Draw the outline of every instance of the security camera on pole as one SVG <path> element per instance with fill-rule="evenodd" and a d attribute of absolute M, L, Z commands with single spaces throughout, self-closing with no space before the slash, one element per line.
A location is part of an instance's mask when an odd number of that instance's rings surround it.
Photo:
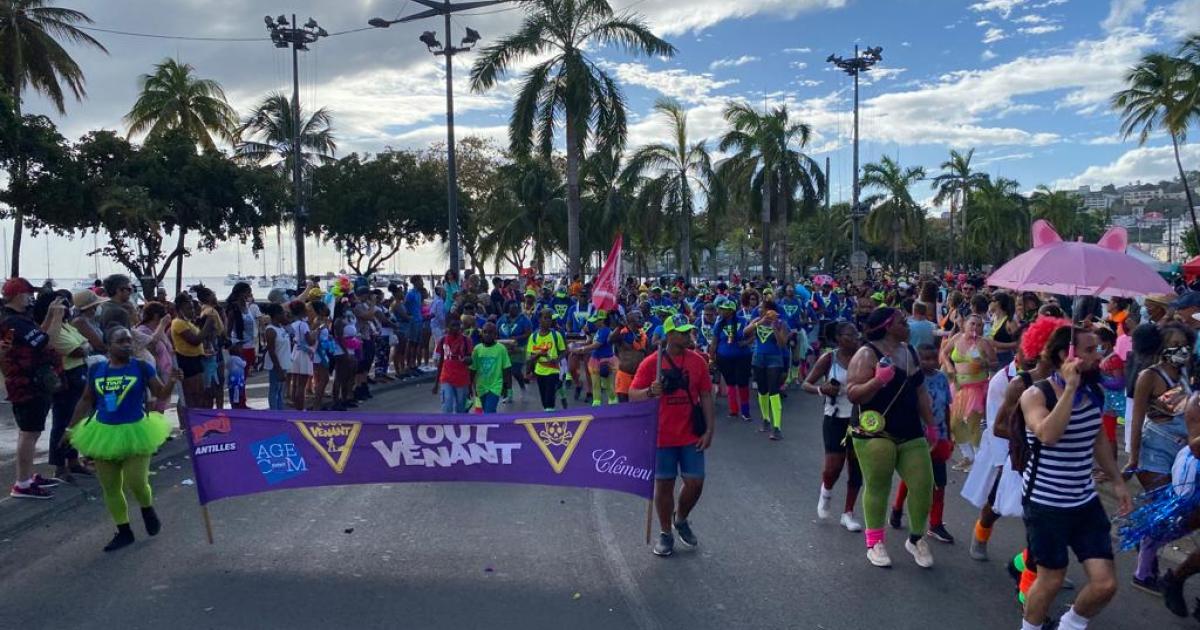
<path fill-rule="evenodd" d="M 852 244 L 851 265 L 853 270 L 864 269 L 868 261 L 865 252 L 859 250 L 859 223 L 870 212 L 860 204 L 859 157 L 859 74 L 868 71 L 882 60 L 882 47 L 873 47 L 861 52 L 856 44 L 854 56 L 848 59 L 833 55 L 827 57 L 827 62 L 832 63 L 854 78 L 853 187 L 851 212 L 852 224 Z"/>
<path fill-rule="evenodd" d="M 271 40 L 277 48 L 292 48 L 293 73 L 292 123 L 292 165 L 293 175 L 295 247 L 297 289 L 302 289 L 305 285 L 306 274 L 304 241 L 305 223 L 307 213 L 302 196 L 302 160 L 300 108 L 299 101 L 298 51 L 308 51 L 307 45 L 314 43 L 321 38 L 329 35 L 311 16 L 302 28 L 298 23 L 294 13 L 290 23 L 283 14 L 274 19 L 269 16 L 264 16 L 264 22 L 270 33 Z"/>
<path fill-rule="evenodd" d="M 451 28 L 451 15 L 457 12 L 500 4 L 511 0 L 488 0 L 453 4 L 448 0 L 412 0 L 431 9 L 395 20 L 387 20 L 377 17 L 368 21 L 369 25 L 376 28 L 387 28 L 393 24 L 413 21 L 439 15 L 444 16 L 446 45 L 439 42 L 434 31 L 426 31 L 418 38 L 432 54 L 445 56 L 446 63 L 447 123 L 448 195 L 448 241 L 450 256 L 450 268 L 456 275 L 460 272 L 461 254 L 459 247 L 458 227 L 457 178 L 455 148 L 452 73 L 452 58 L 455 54 L 469 51 L 482 38 L 478 32 L 470 28 L 465 28 L 466 34 L 458 48 L 448 43 L 452 41 Z"/>

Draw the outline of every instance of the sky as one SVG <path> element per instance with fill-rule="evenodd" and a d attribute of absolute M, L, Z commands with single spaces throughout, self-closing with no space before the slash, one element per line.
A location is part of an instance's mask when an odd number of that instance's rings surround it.
<path fill-rule="evenodd" d="M 861 84 L 861 159 L 864 164 L 886 155 L 935 174 L 950 150 L 975 148 L 975 168 L 1017 180 L 1026 192 L 1043 183 L 1057 189 L 1175 178 L 1169 140 L 1156 135 L 1144 147 L 1118 137 L 1118 120 L 1107 103 L 1129 68 L 1147 51 L 1174 49 L 1185 34 L 1200 31 L 1200 0 L 689 0 L 610 0 L 615 10 L 636 13 L 679 50 L 672 59 L 633 57 L 615 48 L 588 51 L 624 87 L 630 110 L 630 147 L 665 139 L 665 126 L 652 110 L 656 98 L 676 97 L 688 110 L 691 135 L 715 143 L 725 128 L 720 112 L 733 99 L 761 107 L 785 105 L 814 131 L 807 151 L 818 160 L 829 158 L 833 201 L 849 199 L 851 187 L 851 79 L 825 62 L 829 54 L 851 55 L 855 46 L 883 46 L 883 60 Z M 288 5 L 256 0 L 61 0 L 58 4 L 88 13 L 95 28 L 169 36 L 155 39 L 92 31 L 110 53 L 71 48 L 87 79 L 87 97 L 59 116 L 46 102 L 31 97 L 26 111 L 49 114 L 70 140 L 98 127 L 126 132 L 122 118 L 136 98 L 138 77 L 169 56 L 194 65 L 197 75 L 219 81 L 236 110 L 245 113 L 270 90 L 291 90 L 291 51 L 272 48 L 262 17 L 285 11 L 316 19 L 331 34 L 363 28 L 370 17 L 396 18 L 425 8 L 410 0 L 296 0 Z M 440 19 L 340 34 L 322 40 L 300 56 L 301 101 L 305 109 L 325 106 L 333 115 L 339 155 L 421 147 L 445 139 L 445 77 L 442 58 L 430 55 L 416 38 L 423 29 L 441 30 Z M 521 74 L 510 75 L 488 94 L 471 94 L 465 77 L 474 56 L 470 53 L 455 57 L 456 133 L 507 142 L 507 119 Z M 27 237 L 22 261 L 26 276 L 68 278 L 118 270 L 112 262 L 88 260 L 92 238 Z M 515 4 L 457 14 L 452 25 L 457 39 L 468 25 L 482 33 L 482 47 L 517 28 L 523 13 Z M 262 273 L 264 264 L 230 242 L 213 253 L 195 253 L 186 265 L 212 277 L 235 272 Z M 401 252 L 398 271 L 427 273 L 446 264 L 436 245 Z M 334 251 L 309 242 L 309 272 L 340 269 Z M 264 256 L 272 274 L 282 253 L 286 270 L 293 254 L 271 243 Z M 1200 145 L 1183 146 L 1186 168 L 1200 168 Z M 192 41 L 172 37 L 243 38 L 251 41 Z M 912 194 L 927 203 L 932 192 L 922 184 Z M 0 222 L 8 249 L 12 224 Z"/>

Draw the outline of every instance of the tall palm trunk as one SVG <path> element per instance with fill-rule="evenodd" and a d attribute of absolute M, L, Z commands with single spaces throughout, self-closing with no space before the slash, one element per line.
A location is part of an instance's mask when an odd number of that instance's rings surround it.
<path fill-rule="evenodd" d="M 892 236 L 893 244 L 893 272 L 898 272 L 899 268 L 899 255 L 901 244 L 901 226 L 898 217 L 893 217 L 893 232 Z"/>
<path fill-rule="evenodd" d="M 761 223 L 762 235 L 762 278 L 765 279 L 771 275 L 771 240 L 770 229 L 772 190 L 773 189 L 769 170 L 764 175 L 762 195 Z"/>
<path fill-rule="evenodd" d="M 791 274 L 790 253 L 788 227 L 788 221 L 786 209 L 786 194 L 784 191 L 788 188 L 781 185 L 778 194 L 778 204 L 779 212 L 777 220 L 778 226 L 780 257 L 780 262 L 779 273 L 783 280 L 790 282 Z"/>
<path fill-rule="evenodd" d="M 20 192 L 15 203 L 11 209 L 14 221 L 10 274 L 13 278 L 20 276 L 20 258 L 24 225 L 22 207 L 19 196 L 24 194 L 23 184 L 25 176 L 25 163 L 23 152 L 19 151 L 10 176 L 10 186 L 14 186 Z M 13 89 L 14 111 L 17 123 L 16 130 L 16 144 L 19 150 L 20 144 L 20 134 L 22 125 L 21 88 L 19 79 Z M 17 46 L 17 63 L 21 63 L 20 52 L 20 46 Z"/>
<path fill-rule="evenodd" d="M 181 226 L 177 226 L 179 233 L 176 251 L 179 255 L 176 259 L 176 285 L 175 290 L 176 296 L 182 292 L 183 282 L 183 261 L 184 257 L 183 253 L 185 246 L 186 232 Z"/>
<path fill-rule="evenodd" d="M 1200 222 L 1198 222 L 1195 210 L 1195 204 L 1190 187 L 1188 183 L 1186 173 L 1181 163 L 1178 137 L 1172 133 L 1172 141 L 1175 159 L 1185 194 L 1190 216 L 1193 226 L 1193 232 L 1194 238 L 1200 239 Z"/>
<path fill-rule="evenodd" d="M 573 277 L 580 272 L 580 223 L 582 207 L 580 192 L 579 171 L 582 160 L 582 148 L 577 125 L 569 112 L 565 119 L 566 145 L 567 202 L 568 218 L 567 224 L 568 236 L 568 257 L 569 277 Z"/>
<path fill-rule="evenodd" d="M 681 236 L 679 272 L 686 283 L 691 281 L 691 244 L 692 235 L 691 224 L 693 219 L 691 197 L 688 190 L 688 184 L 685 173 L 681 176 L 682 196 L 682 209 L 684 214 L 681 229 Z"/>

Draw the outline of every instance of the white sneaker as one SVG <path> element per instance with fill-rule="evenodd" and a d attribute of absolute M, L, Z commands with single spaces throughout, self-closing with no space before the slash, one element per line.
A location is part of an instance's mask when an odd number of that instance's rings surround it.
<path fill-rule="evenodd" d="M 934 565 L 934 560 L 931 552 L 925 540 L 921 539 L 915 544 L 910 540 L 906 540 L 905 545 L 905 549 L 913 556 L 916 563 L 923 568 L 930 568 Z"/>
<path fill-rule="evenodd" d="M 891 567 L 892 563 L 883 541 L 877 543 L 867 551 L 867 557 L 873 566 L 884 568 Z"/>
<path fill-rule="evenodd" d="M 817 509 L 818 518 L 827 519 L 830 515 L 830 506 L 832 499 L 832 494 L 822 485 L 819 492 L 819 499 Z"/>
<path fill-rule="evenodd" d="M 848 532 L 861 532 L 863 529 L 863 525 L 855 519 L 852 512 L 847 512 L 842 514 L 840 521 L 840 523 Z"/>

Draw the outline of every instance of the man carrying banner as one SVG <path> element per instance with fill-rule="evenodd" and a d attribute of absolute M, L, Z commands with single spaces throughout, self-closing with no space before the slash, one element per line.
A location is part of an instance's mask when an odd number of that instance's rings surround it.
<path fill-rule="evenodd" d="M 630 400 L 639 401 L 655 397 L 659 399 L 655 502 L 662 533 L 652 552 L 665 558 L 673 553 L 674 543 L 672 527 L 686 546 L 693 547 L 699 543 L 688 522 L 688 517 L 700 498 L 705 474 L 704 452 L 711 444 L 715 427 L 712 388 L 706 358 L 690 349 L 693 326 L 684 315 L 673 315 L 664 322 L 665 348 L 646 358 L 639 366 L 630 387 Z M 678 475 L 684 479 L 675 512 L 675 480 Z"/>

